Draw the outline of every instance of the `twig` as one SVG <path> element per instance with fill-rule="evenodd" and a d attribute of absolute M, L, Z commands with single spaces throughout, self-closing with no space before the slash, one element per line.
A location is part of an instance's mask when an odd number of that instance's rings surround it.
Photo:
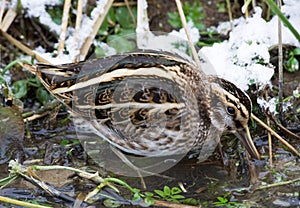
<path fill-rule="evenodd" d="M 14 20 L 17 14 L 15 10 L 11 8 L 7 11 L 7 12 L 3 20 L 4 21 L 1 21 L 0 29 L 5 32 L 6 32 Z"/>
<path fill-rule="evenodd" d="M 2 0 L 1 6 L 0 9 L 0 27 L 1 29 L 3 15 L 4 13 L 6 2 L 6 0 Z"/>
<path fill-rule="evenodd" d="M 279 92 L 278 96 L 279 102 L 278 100 L 279 113 L 279 117 L 281 121 L 283 120 L 282 116 L 283 110 L 283 58 L 282 41 L 282 24 L 280 18 L 278 18 L 278 70 L 279 74 L 278 76 Z M 279 11 L 281 8 L 281 0 L 277 0 Z"/>
<path fill-rule="evenodd" d="M 44 41 L 47 46 L 50 47 L 52 46 L 52 43 L 47 39 L 49 38 L 45 36 L 44 32 L 45 32 L 39 24 L 38 25 L 36 21 L 31 18 L 29 18 L 29 20 L 33 27 L 36 33 L 39 34 L 40 38 Z"/>
<path fill-rule="evenodd" d="M 283 133 L 285 133 L 289 135 L 289 136 L 294 138 L 296 139 L 300 139 L 300 136 L 297 135 L 292 132 L 279 123 L 274 116 L 269 113 L 266 114 L 270 117 L 271 120 L 274 124 L 278 130 L 283 131 Z"/>
<path fill-rule="evenodd" d="M 113 0 L 108 0 L 106 4 L 103 9 L 104 10 L 103 13 L 99 14 L 99 15 L 94 22 L 94 23 L 92 27 L 93 29 L 90 35 L 89 34 L 85 40 L 84 39 L 84 44 L 81 46 L 80 53 L 81 58 L 84 60 L 88 53 L 88 51 L 99 29 L 102 24 L 103 21 L 111 6 L 113 2 Z"/>
<path fill-rule="evenodd" d="M 192 54 L 198 68 L 202 71 L 201 68 L 201 64 L 200 60 L 193 43 L 188 29 L 186 20 L 182 7 L 180 0 L 175 0 L 177 7 L 181 20 L 183 27 L 187 36 L 190 47 L 192 51 Z"/>
<path fill-rule="evenodd" d="M 280 18 L 283 23 L 292 33 L 299 42 L 300 40 L 300 34 L 298 32 L 292 25 L 289 21 L 280 10 L 276 4 L 275 4 L 273 0 L 266 0 L 266 2 L 272 11 Z"/>
<path fill-rule="evenodd" d="M 62 53 L 64 49 L 64 44 L 65 42 L 67 29 L 69 16 L 69 12 L 71 5 L 71 0 L 65 0 L 64 3 L 63 14 L 62 19 L 61 30 L 59 39 L 58 48 L 58 55 L 59 57 Z"/>
<path fill-rule="evenodd" d="M 77 3 L 77 9 L 76 18 L 75 33 L 74 42 L 75 42 L 77 47 L 75 48 L 80 49 L 78 48 L 79 46 L 78 39 L 80 31 L 80 27 L 82 19 L 82 15 L 83 9 L 82 11 L 83 5 L 83 0 L 78 0 Z M 81 61 L 80 60 L 80 53 L 76 58 L 75 62 Z"/>
<path fill-rule="evenodd" d="M 228 15 L 229 15 L 230 27 L 231 31 L 233 28 L 233 21 L 231 9 L 231 5 L 230 0 L 226 0 Z"/>
<path fill-rule="evenodd" d="M 30 56 L 34 56 L 39 62 L 47 63 L 50 64 L 50 62 L 37 54 L 34 52 L 29 48 L 23 44 L 19 41 L 14 38 L 10 35 L 4 31 L 0 30 L 2 35 L 9 41 L 22 51 Z"/>
<path fill-rule="evenodd" d="M 154 206 L 164 207 L 177 208 L 201 208 L 201 205 L 197 206 L 186 205 L 184 204 L 180 204 L 169 202 L 157 200 L 156 199 L 153 205 Z"/>
<path fill-rule="evenodd" d="M 124 0 L 129 13 L 135 26 L 136 26 L 136 21 L 133 13 L 129 4 L 128 0 Z"/>
<path fill-rule="evenodd" d="M 242 7 L 242 13 L 244 13 L 246 17 L 247 19 L 249 15 L 248 8 L 248 7 L 251 2 L 251 0 L 244 0 L 244 5 Z"/>
<path fill-rule="evenodd" d="M 23 207 L 38 208 L 49 208 L 49 206 L 44 206 L 31 203 L 18 200 L 2 196 L 0 196 L 0 201 L 3 201 L 1 202 L 12 204 Z"/>
<path fill-rule="evenodd" d="M 279 135 L 263 122 L 253 114 L 251 114 L 251 117 L 256 121 L 268 131 L 274 136 L 278 139 L 292 151 L 299 157 L 300 157 L 300 153 L 290 144 Z"/>
<path fill-rule="evenodd" d="M 268 132 L 268 138 L 269 154 L 269 164 L 271 171 L 273 167 L 273 163 L 272 148 L 272 139 L 271 134 L 272 133 Z M 267 125 L 270 126 L 270 120 L 268 116 L 267 119 Z"/>
<path fill-rule="evenodd" d="M 273 162 L 272 147 L 272 137 L 270 132 L 268 132 L 268 139 L 269 155 L 269 166 L 272 171 L 273 166 Z M 270 121 L 270 119 L 267 115 L 267 125 L 270 127 L 271 126 Z M 268 95 L 268 91 L 266 91 L 265 96 L 267 99 Z"/>
<path fill-rule="evenodd" d="M 58 197 L 62 199 L 70 202 L 74 202 L 76 200 L 71 197 L 57 190 L 53 187 L 38 179 L 37 178 L 36 174 L 32 171 L 32 169 L 20 164 L 16 161 L 13 161 L 13 160 L 9 162 L 10 172 L 11 175 L 21 176 L 22 177 L 26 180 L 42 189 L 52 196 Z"/>
<path fill-rule="evenodd" d="M 49 114 L 51 112 L 47 111 L 49 112 L 45 112 L 40 114 L 35 114 L 29 117 L 23 119 L 24 123 L 25 123 L 38 119 L 43 117 Z"/>
<path fill-rule="evenodd" d="M 287 185 L 295 182 L 300 181 L 300 178 L 298 178 L 291 180 L 287 181 L 283 181 L 283 182 L 276 183 L 265 185 L 260 186 L 255 189 L 254 191 L 259 190 L 265 189 L 278 186 Z"/>
<path fill-rule="evenodd" d="M 116 2 L 111 5 L 114 7 L 119 7 L 126 6 L 126 3 L 122 2 Z M 128 2 L 128 5 L 132 6 L 133 5 L 137 5 L 137 2 L 133 1 L 129 1 L 131 2 Z"/>

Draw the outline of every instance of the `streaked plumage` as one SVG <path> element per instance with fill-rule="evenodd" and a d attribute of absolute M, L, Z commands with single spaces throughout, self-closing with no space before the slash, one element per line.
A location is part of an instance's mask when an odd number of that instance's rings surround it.
<path fill-rule="evenodd" d="M 236 131 L 251 155 L 256 158 L 260 157 L 251 139 L 247 125 L 251 111 L 251 102 L 248 96 L 233 84 L 221 78 L 206 76 L 191 63 L 178 55 L 160 51 L 140 51 L 125 54 L 112 56 L 73 64 L 68 64 L 55 66 L 42 64 L 34 65 L 22 64 L 38 76 L 45 87 L 74 113 L 92 123 L 96 121 L 100 135 L 113 145 L 128 153 L 144 156 L 157 156 L 185 154 L 191 150 L 199 151 L 199 160 L 203 161 L 213 152 L 223 131 Z"/>

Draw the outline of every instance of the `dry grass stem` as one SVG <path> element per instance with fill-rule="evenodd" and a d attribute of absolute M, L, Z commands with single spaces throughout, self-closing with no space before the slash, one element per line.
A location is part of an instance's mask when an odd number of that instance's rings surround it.
<path fill-rule="evenodd" d="M 126 6 L 127 4 L 123 2 L 116 2 L 111 5 L 114 7 L 119 7 Z M 128 2 L 128 5 L 131 6 L 137 5 L 137 2 L 133 1 L 129 1 L 131 2 Z"/>
<path fill-rule="evenodd" d="M 231 9 L 231 5 L 230 0 L 226 0 L 228 14 L 230 23 L 230 30 L 234 29 L 233 28 L 233 24 L 232 21 L 233 21 Z"/>
<path fill-rule="evenodd" d="M 261 190 L 269 188 L 276 187 L 280 186 L 287 185 L 298 182 L 299 180 L 300 182 L 300 178 L 297 178 L 292 180 L 286 181 L 275 183 L 269 184 L 260 186 L 255 189 L 255 191 L 257 190 Z"/>
<path fill-rule="evenodd" d="M 58 48 L 58 56 L 61 55 L 64 49 L 64 44 L 65 42 L 67 29 L 69 16 L 69 12 L 71 5 L 71 0 L 65 0 L 64 3 L 63 14 L 62 18 L 61 31 L 59 39 Z"/>
<path fill-rule="evenodd" d="M 0 201 L 5 203 L 8 207 L 13 207 L 15 206 L 10 206 L 7 204 L 15 205 L 22 207 L 39 208 L 49 208 L 49 206 L 45 206 L 31 203 L 23 201 L 18 200 L 3 196 L 0 196 Z"/>
<path fill-rule="evenodd" d="M 24 123 L 25 123 L 38 119 L 43 117 L 49 114 L 51 112 L 45 112 L 41 114 L 35 114 L 31 116 L 24 119 L 23 118 Z"/>
<path fill-rule="evenodd" d="M 273 166 L 273 162 L 272 149 L 272 137 L 270 132 L 268 132 L 268 138 L 269 154 L 269 166 L 272 171 Z M 267 116 L 267 125 L 270 126 L 270 120 Z"/>
<path fill-rule="evenodd" d="M 1 6 L 0 9 L 0 26 L 2 22 L 2 20 L 4 13 L 5 8 L 6 0 L 2 0 Z"/>
<path fill-rule="evenodd" d="M 175 0 L 180 17 L 183 27 L 185 30 L 188 40 L 190 47 L 191 48 L 193 57 L 197 65 L 201 71 L 201 63 L 198 55 L 193 43 L 188 29 L 186 20 L 182 7 L 180 0 Z"/>
<path fill-rule="evenodd" d="M 135 25 L 136 25 L 136 21 L 133 13 L 129 4 L 128 0 L 124 0 L 129 13 L 131 17 L 134 24 Z"/>
<path fill-rule="evenodd" d="M 279 123 L 274 116 L 269 113 L 267 114 L 268 116 L 274 124 L 278 130 L 279 130 L 291 137 L 296 139 L 300 139 L 300 136 L 297 135 L 286 128 Z"/>
<path fill-rule="evenodd" d="M 242 13 L 244 13 L 246 18 L 250 17 L 249 16 L 249 14 L 248 7 L 251 1 L 252 0 L 244 0 L 244 4 L 241 9 L 242 11 Z"/>
<path fill-rule="evenodd" d="M 155 206 L 162 207 L 177 208 L 201 208 L 201 205 L 197 206 L 186 205 L 184 204 L 179 204 L 171 202 L 162 201 L 158 200 L 155 200 L 154 204 L 152 205 Z"/>
<path fill-rule="evenodd" d="M 7 33 L 3 31 L 1 31 L 1 34 L 9 41 L 18 48 L 25 53 L 30 56 L 34 56 L 39 62 L 47 63 L 51 63 L 49 61 L 40 56 L 34 52 L 29 48 L 23 44 L 19 41 L 17 40 Z"/>
<path fill-rule="evenodd" d="M 290 144 L 274 131 L 267 125 L 258 118 L 253 114 L 251 114 L 251 117 L 267 130 L 269 132 L 278 139 L 287 147 L 299 157 L 300 157 L 300 153 Z"/>
<path fill-rule="evenodd" d="M 84 40 L 84 44 L 82 46 L 80 50 L 80 55 L 82 59 L 85 59 L 88 53 L 88 51 L 101 25 L 113 2 L 113 0 L 108 0 L 106 4 L 103 9 L 104 9 L 104 12 L 100 14 L 99 15 L 95 20 L 94 23 L 92 27 L 93 29 L 90 35 Z"/>
<path fill-rule="evenodd" d="M 5 32 L 6 32 L 14 20 L 17 14 L 15 10 L 11 8 L 9 8 L 5 16 L 4 17 L 3 21 L 2 18 L 0 20 L 2 20 L 1 22 L 0 29 Z M 2 11 L 2 6 L 1 9 Z"/>
<path fill-rule="evenodd" d="M 281 20 L 282 19 L 278 18 L 278 77 L 279 91 L 278 98 L 279 116 L 280 120 L 282 121 L 283 102 L 283 58 L 282 39 L 282 25 Z M 277 3 L 280 10 L 281 8 L 281 0 L 277 0 Z"/>
<path fill-rule="evenodd" d="M 83 4 L 83 0 L 78 0 L 77 3 L 77 10 L 76 17 L 75 34 L 74 41 L 75 41 L 77 48 L 78 49 L 79 49 L 79 45 L 78 41 L 80 30 L 80 28 L 82 20 Z M 80 60 L 79 54 L 76 58 L 75 62 L 81 61 Z"/>

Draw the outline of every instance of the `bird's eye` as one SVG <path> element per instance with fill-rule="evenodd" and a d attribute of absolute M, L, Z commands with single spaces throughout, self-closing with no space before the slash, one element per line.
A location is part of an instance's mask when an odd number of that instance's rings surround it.
<path fill-rule="evenodd" d="M 235 114 L 235 109 L 232 107 L 227 107 L 227 110 L 228 114 L 233 115 Z"/>

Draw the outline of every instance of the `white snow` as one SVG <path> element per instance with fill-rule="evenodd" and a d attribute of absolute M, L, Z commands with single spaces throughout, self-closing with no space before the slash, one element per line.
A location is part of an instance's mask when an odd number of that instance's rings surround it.
<path fill-rule="evenodd" d="M 51 17 L 47 12 L 46 10 L 46 6 L 50 6 L 61 5 L 61 1 L 59 0 L 21 0 L 21 2 L 22 6 L 25 11 L 25 14 L 29 17 L 31 17 L 38 18 L 40 22 L 41 23 L 47 26 L 48 26 L 49 30 L 58 34 L 60 33 L 61 29 L 60 25 L 58 25 L 54 22 L 53 21 Z"/>
<path fill-rule="evenodd" d="M 279 112 L 276 111 L 276 102 L 277 104 L 276 98 L 272 98 L 268 101 L 265 100 L 261 98 L 257 98 L 257 102 L 261 108 L 262 107 L 265 110 L 275 115 Z"/>
<path fill-rule="evenodd" d="M 275 16 L 268 22 L 261 18 L 262 9 L 257 7 L 252 17 L 234 19 L 232 23 L 233 27 L 229 39 L 220 43 L 216 43 L 211 47 L 203 47 L 199 52 L 200 57 L 206 61 L 201 68 L 208 74 L 215 74 L 231 81 L 241 88 L 247 91 L 249 83 L 267 83 L 273 75 L 273 67 L 269 65 L 270 57 L 268 49 L 272 46 L 276 45 L 278 41 L 277 29 L 278 25 L 277 16 Z M 178 48 L 174 50 L 174 42 L 181 42 L 185 44 L 180 45 L 179 50 L 185 50 L 186 46 L 186 37 L 184 30 L 174 31 L 168 34 L 158 35 L 154 35 L 149 29 L 149 25 L 147 16 L 145 12 L 147 7 L 147 1 L 143 0 L 140 9 L 141 16 L 140 21 L 136 30 L 139 48 L 156 49 L 160 49 L 172 51 L 176 51 Z M 55 51 L 51 53 L 39 52 L 39 54 L 49 60 L 54 64 L 73 62 L 80 52 L 78 49 L 80 48 L 92 30 L 92 26 L 98 15 L 102 13 L 107 0 L 97 0 L 97 5 L 92 12 L 90 17 L 84 14 L 77 43 L 74 39 L 74 28 L 68 28 L 66 35 L 65 47 L 69 54 L 63 54 L 56 58 L 52 58 Z M 21 0 L 24 10 L 28 16 L 39 18 L 41 23 L 49 26 L 49 29 L 57 34 L 61 32 L 61 26 L 54 23 L 49 15 L 46 11 L 46 5 L 52 6 L 61 4 L 61 0 L 41 0 L 37 1 L 27 0 Z M 300 0 L 285 0 L 282 9 L 283 13 L 288 16 L 289 20 L 294 27 L 299 30 L 300 26 Z M 282 28 L 283 38 L 283 43 L 300 47 L 299 42 L 290 31 L 289 29 L 283 26 Z M 199 32 L 190 21 L 188 25 L 193 41 L 196 42 L 200 37 Z M 230 23 L 226 22 L 221 24 L 215 29 L 219 32 L 227 33 L 230 29 Z M 110 55 L 115 52 L 102 43 L 102 45 Z M 35 50 L 40 52 L 40 47 Z M 96 40 L 93 44 L 99 44 Z"/>
<path fill-rule="evenodd" d="M 192 41 L 194 44 L 197 43 L 200 38 L 200 34 L 198 29 L 194 27 L 194 23 L 191 21 L 190 20 L 187 24 L 188 29 L 191 37 Z M 184 28 L 182 28 L 178 31 L 174 30 L 172 32 L 168 33 L 172 36 L 172 35 L 186 41 L 188 41 L 187 36 L 185 32 Z"/>
<path fill-rule="evenodd" d="M 147 26 L 142 26 L 138 31 L 137 29 L 137 43 L 139 49 L 145 49 L 162 50 L 172 52 L 179 54 L 185 58 L 190 60 L 193 61 L 191 59 L 186 53 L 189 47 L 186 34 L 184 29 L 183 28 L 178 31 L 174 30 L 173 31 L 169 33 L 165 33 L 161 32 L 157 34 L 152 33 L 151 31 L 143 30 L 141 28 L 147 28 Z M 190 32 L 191 38 L 193 43 L 195 44 L 199 40 L 200 36 L 198 29 L 195 28 L 193 22 L 188 22 L 187 25 Z"/>
<path fill-rule="evenodd" d="M 198 54 L 206 57 L 207 61 L 211 64 L 213 68 L 203 67 L 207 74 L 215 74 L 231 81 L 241 88 L 247 91 L 249 83 L 267 83 L 273 75 L 273 68 L 269 63 L 270 59 L 269 48 L 278 44 L 278 35 L 277 31 L 278 25 L 278 20 L 276 15 L 271 21 L 267 22 L 261 17 L 262 8 L 256 7 L 254 15 L 247 19 L 242 17 L 238 19 L 233 20 L 233 28 L 229 35 L 230 35 L 229 39 L 220 43 L 216 43 L 211 47 L 203 47 Z M 287 5 L 282 6 L 282 10 L 289 15 L 289 20 L 295 28 L 300 28 L 300 0 L 289 0 Z M 287 27 L 283 27 L 283 43 L 296 46 L 300 46 L 300 44 Z M 226 32 L 230 30 L 230 22 L 222 23 L 216 30 Z"/>
<path fill-rule="evenodd" d="M 295 96 L 295 97 L 300 95 L 299 89 L 295 89 L 294 91 L 293 89 L 293 96 Z"/>
<path fill-rule="evenodd" d="M 77 41 L 75 41 L 75 29 L 72 27 L 68 27 L 66 34 L 65 47 L 68 54 L 61 54 L 57 57 L 52 56 L 58 52 L 54 51 L 50 53 L 43 51 L 41 53 L 41 48 L 40 46 L 35 49 L 35 52 L 53 64 L 60 64 L 73 62 L 80 53 L 79 50 L 84 43 L 86 39 L 91 33 L 93 29 L 94 22 L 97 20 L 98 16 L 104 12 L 104 9 L 103 9 L 107 2 L 107 0 L 96 0 L 96 6 L 91 13 L 91 17 L 84 14 L 83 15 L 80 31 Z M 49 30 L 53 32 L 59 36 L 61 31 L 61 26 L 54 23 L 50 16 L 46 11 L 46 6 L 62 5 L 62 0 L 41 0 L 37 1 L 31 0 L 21 0 L 22 5 L 25 13 L 28 17 L 34 17 L 39 19 L 40 23 L 47 26 Z M 83 8 L 87 2 L 87 1 L 83 1 Z M 82 60 L 82 57 L 79 58 Z"/>

